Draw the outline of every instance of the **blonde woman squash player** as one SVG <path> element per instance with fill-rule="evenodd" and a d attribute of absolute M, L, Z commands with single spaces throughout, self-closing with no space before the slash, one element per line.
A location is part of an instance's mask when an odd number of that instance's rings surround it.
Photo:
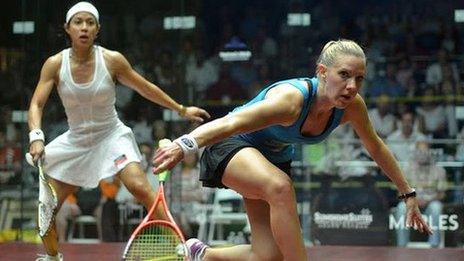
<path fill-rule="evenodd" d="M 308 256 L 301 233 L 296 204 L 296 200 L 290 173 L 290 165 L 293 155 L 293 144 L 298 143 L 312 144 L 322 141 L 340 124 L 351 124 L 371 156 L 398 188 L 401 198 L 405 199 L 407 207 L 407 224 L 425 232 L 432 233 L 421 215 L 413 188 L 408 184 L 393 155 L 376 133 L 369 120 L 365 103 L 358 93 L 366 73 L 366 60 L 364 52 L 358 44 L 349 40 L 329 41 L 324 47 L 317 62 L 316 77 L 291 79 L 275 83 L 262 90 L 254 99 L 225 116 L 198 127 L 189 134 L 181 136 L 169 146 L 158 150 L 154 157 L 154 172 L 158 173 L 167 168 L 171 168 L 187 154 L 196 153 L 199 147 L 207 146 L 202 155 L 200 179 L 204 186 L 217 187 L 228 187 L 237 191 L 243 196 L 251 227 L 251 245 L 240 245 L 227 248 L 211 248 L 195 238 L 187 241 L 190 257 L 195 260 L 307 260 Z"/>

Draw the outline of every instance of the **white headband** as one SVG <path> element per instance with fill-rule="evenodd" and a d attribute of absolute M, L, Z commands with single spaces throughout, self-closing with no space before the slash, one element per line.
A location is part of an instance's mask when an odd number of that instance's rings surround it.
<path fill-rule="evenodd" d="M 99 13 L 95 6 L 90 3 L 86 2 L 80 2 L 76 4 L 69 9 L 66 15 L 66 23 L 68 23 L 75 14 L 81 12 L 87 12 L 93 15 L 96 19 L 97 23 L 99 23 Z"/>

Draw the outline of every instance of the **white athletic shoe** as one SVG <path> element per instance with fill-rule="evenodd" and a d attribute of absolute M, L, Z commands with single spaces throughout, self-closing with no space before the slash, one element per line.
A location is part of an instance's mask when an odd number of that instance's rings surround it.
<path fill-rule="evenodd" d="M 50 256 L 46 254 L 45 255 L 41 254 L 38 254 L 38 259 L 37 257 L 36 261 L 63 261 L 64 259 L 62 254 L 60 253 L 59 253 L 55 256 Z"/>
<path fill-rule="evenodd" d="M 201 261 L 205 252 L 206 248 L 210 247 L 201 241 L 200 240 L 195 238 L 192 238 L 186 241 L 186 242 L 188 254 L 189 259 L 192 261 Z"/>

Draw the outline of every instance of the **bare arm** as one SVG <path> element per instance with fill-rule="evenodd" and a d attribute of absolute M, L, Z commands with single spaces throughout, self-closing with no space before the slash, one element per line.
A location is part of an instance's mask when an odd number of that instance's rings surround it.
<path fill-rule="evenodd" d="M 359 136 L 363 144 L 371 156 L 383 171 L 395 184 L 397 186 L 400 193 L 407 193 L 412 191 L 412 190 L 405 178 L 396 160 L 391 152 L 380 137 L 378 135 L 374 129 L 369 119 L 367 112 L 367 108 L 362 98 L 358 95 L 353 103 L 345 111 L 344 119 L 350 122 L 358 136 Z"/>
<path fill-rule="evenodd" d="M 216 143 L 221 140 L 234 135 L 255 131 L 273 125 L 291 125 L 297 120 L 302 108 L 303 100 L 303 96 L 301 92 L 294 88 L 284 85 L 276 87 L 269 91 L 265 99 L 255 104 L 240 111 L 230 114 L 198 127 L 190 133 L 195 139 L 200 147 Z"/>
<path fill-rule="evenodd" d="M 62 55 L 58 54 L 49 58 L 48 58 L 41 69 L 40 78 L 30 103 L 28 114 L 28 124 L 30 130 L 37 129 L 41 129 L 41 124 L 43 109 L 54 86 L 56 79 L 61 63 L 61 56 Z M 44 144 L 42 141 L 38 140 L 33 142 L 30 146 L 30 152 L 33 157 L 34 163 L 43 155 L 44 149 Z"/>
<path fill-rule="evenodd" d="M 353 103 L 345 110 L 345 114 L 343 120 L 345 122 L 350 122 L 356 132 L 371 156 L 383 171 L 397 187 L 400 193 L 403 194 L 411 192 L 412 188 L 410 187 L 397 162 L 393 155 L 385 144 L 376 133 L 369 119 L 366 106 L 361 96 L 357 95 L 357 96 Z M 413 197 L 406 200 L 408 211 L 406 225 L 414 227 L 431 234 L 431 229 L 423 219 L 419 210 L 417 199 Z"/>
<path fill-rule="evenodd" d="M 110 66 L 114 72 L 117 80 L 123 84 L 133 89 L 148 100 L 177 112 L 183 116 L 185 115 L 188 119 L 203 122 L 203 118 L 210 118 L 209 114 L 205 111 L 196 107 L 191 107 L 185 108 L 174 100 L 156 85 L 147 80 L 135 71 L 125 57 L 118 52 L 105 50 L 106 51 Z"/>
<path fill-rule="evenodd" d="M 241 110 L 200 126 L 191 132 L 190 135 L 200 147 L 212 144 L 233 135 L 255 131 L 273 125 L 292 125 L 297 119 L 300 114 L 304 99 L 302 93 L 295 88 L 289 87 L 285 84 L 274 88 L 268 92 L 265 99 Z M 165 170 L 173 167 L 183 158 L 183 152 L 179 145 L 174 143 L 170 145 L 157 150 L 153 159 L 153 163 L 156 167 L 153 169 L 154 173 L 159 173 Z"/>

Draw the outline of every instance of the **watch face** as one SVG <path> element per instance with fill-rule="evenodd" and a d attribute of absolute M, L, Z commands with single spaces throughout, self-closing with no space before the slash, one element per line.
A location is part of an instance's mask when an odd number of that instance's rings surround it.
<path fill-rule="evenodd" d="M 398 199 L 406 199 L 411 197 L 415 197 L 416 196 L 416 192 L 415 190 L 409 193 L 403 194 L 398 197 Z"/>

